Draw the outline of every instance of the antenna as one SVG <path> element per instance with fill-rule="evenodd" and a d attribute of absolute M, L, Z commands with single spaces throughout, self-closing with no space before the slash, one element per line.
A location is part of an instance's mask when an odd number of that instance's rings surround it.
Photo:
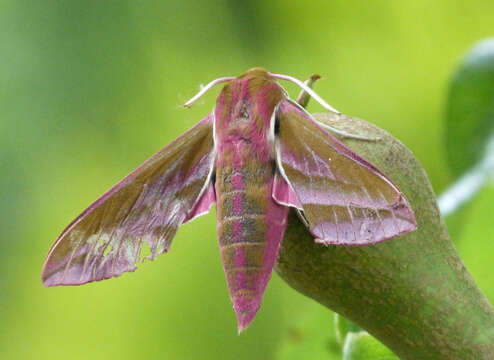
<path fill-rule="evenodd" d="M 294 83 L 300 87 L 311 96 L 325 108 L 330 111 L 338 114 L 342 114 L 337 110 L 335 109 L 330 105 L 328 104 L 307 85 L 301 81 L 293 77 L 286 75 L 269 73 L 270 76 L 283 80 L 289 81 Z"/>
<path fill-rule="evenodd" d="M 199 92 L 193 97 L 184 104 L 185 105 L 183 106 L 188 108 L 192 106 L 192 104 L 205 94 L 209 90 L 216 85 L 221 83 L 230 81 L 235 79 L 235 77 L 222 77 L 224 78 L 219 78 L 212 81 L 205 86 L 203 86 Z"/>

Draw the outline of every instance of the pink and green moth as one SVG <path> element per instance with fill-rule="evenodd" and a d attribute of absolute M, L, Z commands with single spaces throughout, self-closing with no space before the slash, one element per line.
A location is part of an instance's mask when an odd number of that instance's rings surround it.
<path fill-rule="evenodd" d="M 64 230 L 49 251 L 42 273 L 42 279 L 45 286 L 76 285 L 111 278 L 136 269 L 136 264 L 146 258 L 151 260 L 169 249 L 172 240 L 180 225 L 208 212 L 216 201 L 219 246 L 229 292 L 241 331 L 251 323 L 261 305 L 262 297 L 276 261 L 287 223 L 288 210 L 293 207 L 319 244 L 360 245 L 374 244 L 415 229 L 416 223 L 413 212 L 403 194 L 388 177 L 332 136 L 327 126 L 317 121 L 299 104 L 291 99 L 276 80 L 288 80 L 296 83 L 329 111 L 339 113 L 302 82 L 289 76 L 270 73 L 261 68 L 254 68 L 237 77 L 218 78 L 206 86 L 184 106 L 189 106 L 213 86 L 219 83 L 225 84 L 211 113 L 189 130 L 149 159 L 112 188 L 84 211 Z M 145 258 L 144 245 L 149 247 L 150 254 Z"/>

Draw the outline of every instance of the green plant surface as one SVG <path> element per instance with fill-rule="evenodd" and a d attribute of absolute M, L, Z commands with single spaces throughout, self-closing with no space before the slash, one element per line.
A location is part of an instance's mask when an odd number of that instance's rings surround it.
<path fill-rule="evenodd" d="M 354 134 L 369 136 L 380 140 L 365 141 L 348 138 L 341 139 L 351 148 L 390 176 L 408 198 L 417 218 L 418 230 L 372 246 L 351 247 L 335 246 L 325 246 L 315 243 L 311 235 L 293 212 L 283 243 L 277 268 L 281 277 L 297 290 L 353 321 L 381 341 L 402 359 L 470 359 L 474 360 L 489 359 L 494 351 L 494 311 L 485 297 L 477 287 L 454 248 L 438 210 L 434 193 L 423 169 L 411 152 L 402 144 L 384 131 L 362 120 L 324 113 L 313 115 L 318 119 L 330 125 Z"/>
<path fill-rule="evenodd" d="M 180 106 L 198 91 L 200 85 L 221 76 L 237 75 L 256 65 L 303 80 L 315 72 L 323 76 L 316 86 L 318 94 L 340 111 L 361 117 L 387 130 L 407 145 L 422 163 L 437 194 L 454 180 L 445 155 L 443 114 L 447 83 L 462 54 L 474 43 L 493 34 L 494 8 L 493 0 L 453 1 L 449 0 L 400 2 L 395 0 L 361 1 L 231 0 L 209 1 L 173 0 L 63 1 L 0 0 L 0 319 L 0 359 L 98 360 L 103 359 L 273 359 L 291 327 L 298 326 L 315 305 L 320 316 L 328 316 L 327 335 L 329 343 L 336 343 L 331 312 L 293 290 L 275 274 L 270 281 L 259 314 L 250 328 L 238 337 L 218 250 L 215 211 L 180 228 L 169 253 L 120 278 L 82 286 L 47 289 L 41 285 L 40 272 L 47 251 L 60 232 L 86 207 L 137 166 L 212 110 L 217 92 L 213 91 L 189 111 Z M 492 218 L 493 190 L 487 186 L 471 204 L 458 240 L 458 250 L 483 292 L 494 301 L 492 274 Z M 299 88 L 283 83 L 292 98 L 296 98 Z M 341 360 L 341 353 L 328 352 L 328 360 Z M 309 112 L 322 110 L 311 102 Z"/>

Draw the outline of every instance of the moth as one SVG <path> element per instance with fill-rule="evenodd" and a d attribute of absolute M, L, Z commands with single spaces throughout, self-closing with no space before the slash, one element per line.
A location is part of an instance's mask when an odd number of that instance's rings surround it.
<path fill-rule="evenodd" d="M 254 68 L 239 76 L 215 79 L 184 105 L 189 106 L 215 85 L 225 83 L 211 113 L 174 141 L 153 156 L 113 187 L 78 216 L 60 235 L 49 251 L 42 272 L 44 286 L 75 285 L 111 278 L 136 269 L 136 263 L 147 259 L 151 260 L 169 249 L 172 239 L 181 225 L 208 212 L 216 201 L 219 246 L 228 287 L 238 322 L 239 332 L 246 328 L 256 315 L 276 261 L 287 223 L 289 208 L 295 209 L 318 243 L 342 245 L 362 245 L 373 244 L 413 230 L 417 227 L 412 209 L 402 193 L 389 178 L 334 137 L 326 125 L 318 122 L 298 103 L 290 98 L 276 80 L 288 80 L 294 82 L 329 111 L 339 113 L 325 102 L 306 84 L 290 76 L 270 73 L 263 68 Z"/>

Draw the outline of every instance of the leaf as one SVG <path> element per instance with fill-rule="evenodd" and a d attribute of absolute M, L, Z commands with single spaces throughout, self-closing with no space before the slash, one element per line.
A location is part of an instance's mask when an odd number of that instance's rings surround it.
<path fill-rule="evenodd" d="M 351 332 L 347 335 L 343 351 L 343 360 L 400 360 L 394 353 L 373 337 L 366 332 L 362 331 L 357 333 Z"/>
<path fill-rule="evenodd" d="M 393 352 L 375 338 L 365 331 L 364 331 L 356 324 L 341 315 L 335 313 L 335 327 L 337 339 L 342 347 L 343 356 L 343 360 L 357 360 L 361 359 L 372 360 L 391 360 L 398 359 Z"/>
<path fill-rule="evenodd" d="M 362 330 L 359 326 L 346 318 L 336 313 L 335 313 L 334 317 L 334 321 L 337 340 L 343 348 L 347 335 L 351 332 L 358 332 Z"/>
<path fill-rule="evenodd" d="M 448 162 L 455 176 L 458 177 L 471 168 L 483 158 L 487 143 L 494 133 L 494 37 L 477 43 L 465 56 L 454 74 L 450 84 L 446 108 L 446 146 Z"/>
<path fill-rule="evenodd" d="M 461 230 L 465 211 L 461 211 L 462 205 L 470 201 L 478 192 L 492 175 L 494 168 L 494 37 L 476 44 L 465 56 L 455 73 L 451 81 L 446 108 L 446 148 L 449 165 L 456 179 L 454 183 L 439 196 L 438 202 L 442 215 L 448 217 L 448 226 L 455 239 Z"/>

